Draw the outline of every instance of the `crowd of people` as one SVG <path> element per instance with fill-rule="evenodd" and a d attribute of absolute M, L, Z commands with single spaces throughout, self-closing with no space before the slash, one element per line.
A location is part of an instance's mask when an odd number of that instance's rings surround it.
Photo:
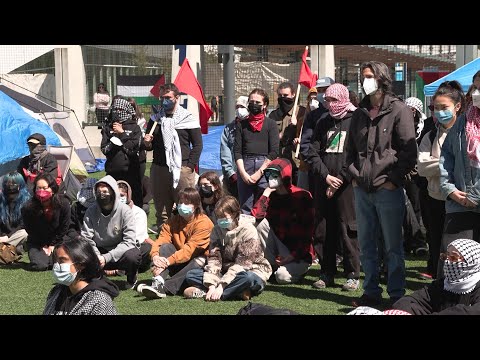
<path fill-rule="evenodd" d="M 150 300 L 176 295 L 210 301 L 247 300 L 261 293 L 269 281 L 284 285 L 301 282 L 315 261 L 320 264 L 320 278 L 312 284 L 318 291 L 335 285 L 339 256 L 346 281 L 341 286 L 343 291 L 364 291 L 352 301 L 352 307 L 375 308 L 382 303 L 381 275 L 385 276 L 389 301 L 384 306 L 411 314 L 476 314 L 476 293 L 480 276 L 479 258 L 480 146 L 480 95 L 473 77 L 468 104 L 458 81 L 442 82 L 432 99 L 432 117 L 426 118 L 421 100 L 411 97 L 404 101 L 393 92 L 389 67 L 378 61 L 368 61 L 360 66 L 363 94 L 361 101 L 345 86 L 328 77 L 320 78 L 308 92 L 306 106 L 294 106 L 298 96 L 295 85 L 287 81 L 277 86 L 278 108 L 267 114 L 270 99 L 264 89 L 256 88 L 236 101 L 235 119 L 224 128 L 220 143 L 221 176 L 213 171 L 196 174 L 203 146 L 199 120 L 179 104 L 180 92 L 174 84 L 160 85 L 160 103 L 147 122 L 134 100 L 116 96 L 104 114 L 108 93 L 100 85 L 97 97 L 102 136 L 101 149 L 106 158 L 106 177 L 86 180 L 75 199 L 67 198 L 55 158 L 47 152 L 45 136 L 33 133 L 27 140 L 30 152 L 20 163 L 17 170 L 4 176 L 0 193 L 0 242 L 12 244 L 18 253 L 28 252 L 31 271 L 51 270 L 57 283 L 48 296 L 44 314 L 118 314 L 113 301 L 120 289 L 107 276 L 126 275 L 125 289 L 134 289 Z M 406 297 L 405 252 L 428 255 L 427 268 L 418 275 L 434 282 Z M 154 241 L 148 235 L 147 214 L 149 210 L 148 187 L 151 192 L 155 210 Z M 146 151 L 154 152 L 149 177 L 145 175 Z M 137 283 L 138 272 L 151 271 L 152 281 Z M 361 285 L 360 272 L 365 274 Z"/>

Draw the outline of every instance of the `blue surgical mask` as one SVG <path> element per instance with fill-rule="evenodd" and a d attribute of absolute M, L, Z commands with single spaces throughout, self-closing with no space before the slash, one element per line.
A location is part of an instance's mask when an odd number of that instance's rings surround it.
<path fill-rule="evenodd" d="M 188 217 L 192 215 L 193 213 L 191 206 L 182 203 L 177 206 L 177 208 L 180 216 L 181 215 L 183 217 Z"/>
<path fill-rule="evenodd" d="M 169 111 L 173 109 L 175 104 L 175 102 L 168 98 L 162 98 L 161 103 L 162 106 L 165 111 Z"/>
<path fill-rule="evenodd" d="M 220 218 L 218 219 L 217 220 L 217 224 L 220 228 L 227 229 L 231 226 L 232 222 L 232 219 L 224 218 Z"/>
<path fill-rule="evenodd" d="M 68 286 L 72 284 L 75 280 L 76 278 L 77 272 L 73 273 L 70 272 L 70 266 L 73 264 L 69 263 L 65 263 L 59 264 L 57 261 L 53 266 L 52 273 L 53 271 L 53 276 L 56 282 L 60 284 Z"/>
<path fill-rule="evenodd" d="M 447 124 L 448 123 L 452 120 L 453 116 L 453 112 L 449 109 L 445 109 L 447 110 L 435 111 L 434 110 L 434 114 L 439 123 L 443 124 Z"/>

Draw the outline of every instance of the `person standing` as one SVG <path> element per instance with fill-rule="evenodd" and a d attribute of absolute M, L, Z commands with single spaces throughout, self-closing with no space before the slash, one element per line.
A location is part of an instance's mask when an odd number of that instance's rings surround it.
<path fill-rule="evenodd" d="M 298 142 L 299 129 L 302 127 L 306 110 L 304 106 L 298 105 L 294 117 L 293 110 L 296 94 L 293 83 L 288 82 L 283 82 L 277 87 L 278 103 L 278 107 L 267 115 L 276 122 L 278 127 L 280 147 L 279 148 L 279 157 L 285 158 L 290 160 L 292 164 L 293 175 L 293 183 L 296 184 L 298 166 L 297 164 L 298 160 L 294 156 L 294 155 Z"/>
<path fill-rule="evenodd" d="M 93 101 L 95 106 L 95 114 L 96 116 L 98 129 L 101 129 L 106 122 L 106 120 L 109 114 L 110 108 L 109 104 L 110 102 L 110 96 L 108 91 L 104 83 L 99 83 L 97 87 L 97 91 L 95 93 L 93 97 Z"/>
<path fill-rule="evenodd" d="M 171 216 L 174 203 L 178 203 L 178 194 L 182 189 L 195 186 L 195 168 L 198 164 L 203 147 L 203 142 L 199 120 L 179 104 L 180 94 L 176 85 L 171 83 L 160 86 L 160 95 L 161 107 L 159 111 L 150 118 L 144 139 L 145 147 L 147 151 L 153 150 L 153 160 L 150 172 L 150 179 L 156 213 L 156 222 L 155 231 L 159 232 L 162 224 Z M 150 132 L 156 121 L 158 124 L 151 136 Z"/>
<path fill-rule="evenodd" d="M 228 193 L 238 198 L 237 175 L 237 168 L 234 155 L 234 146 L 236 126 L 241 121 L 247 119 L 249 115 L 248 106 L 248 96 L 239 96 L 236 102 L 236 116 L 234 121 L 226 125 L 221 136 L 220 149 L 220 158 L 222 169 L 223 179 L 223 183 Z"/>
<path fill-rule="evenodd" d="M 392 91 L 392 81 L 389 68 L 382 62 L 370 61 L 362 64 L 360 69 L 365 96 L 352 116 L 347 152 L 346 165 L 351 176 L 354 191 L 358 238 L 360 247 L 360 258 L 365 274 L 363 286 L 364 294 L 353 302 L 353 306 L 374 306 L 380 304 L 382 289 L 379 285 L 379 258 L 378 243 L 383 236 L 388 274 L 387 291 L 393 303 L 405 294 L 405 268 L 402 229 L 405 210 L 404 185 L 405 176 L 414 168 L 417 156 L 417 146 L 415 136 L 413 113 Z"/>
<path fill-rule="evenodd" d="M 278 127 L 274 120 L 266 116 L 266 110 L 269 103 L 269 99 L 265 90 L 258 88 L 254 88 L 249 95 L 249 100 L 248 109 L 250 113 L 249 117 L 241 122 L 236 128 L 234 150 L 237 168 L 240 178 L 238 182 L 239 200 L 243 214 L 250 215 L 253 205 L 267 186 L 267 182 L 263 176 L 263 172 L 270 162 L 274 159 L 278 157 L 279 145 L 279 140 Z"/>

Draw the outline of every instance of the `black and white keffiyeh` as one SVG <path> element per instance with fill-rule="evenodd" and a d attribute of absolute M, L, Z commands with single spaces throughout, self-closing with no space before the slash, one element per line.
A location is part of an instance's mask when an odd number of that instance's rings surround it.
<path fill-rule="evenodd" d="M 465 294 L 473 291 L 476 285 L 480 280 L 480 244 L 473 240 L 467 239 L 457 239 L 448 245 L 448 247 L 452 246 L 463 256 L 464 261 L 453 262 L 447 259 L 444 265 L 444 276 L 445 274 L 444 286 L 445 290 L 458 294 Z"/>
<path fill-rule="evenodd" d="M 182 157 L 179 139 L 176 129 L 191 129 L 200 128 L 200 124 L 198 118 L 196 118 L 188 111 L 181 106 L 177 106 L 171 118 L 167 117 L 162 107 L 159 112 L 151 116 L 152 121 L 160 122 L 166 157 L 166 162 L 173 177 L 173 187 L 176 188 L 179 182 L 182 163 Z"/>
<path fill-rule="evenodd" d="M 135 114 L 135 111 L 133 107 L 127 100 L 123 99 L 115 99 L 112 105 L 112 118 L 114 122 L 118 121 L 118 122 L 122 123 L 126 121 L 131 120 Z"/>

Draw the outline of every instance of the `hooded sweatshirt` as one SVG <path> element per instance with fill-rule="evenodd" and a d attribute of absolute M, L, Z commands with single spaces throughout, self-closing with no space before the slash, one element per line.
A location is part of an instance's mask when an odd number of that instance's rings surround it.
<path fill-rule="evenodd" d="M 266 218 L 275 234 L 281 242 L 287 246 L 291 253 L 297 261 L 302 260 L 311 263 L 314 255 L 313 242 L 314 214 L 314 206 L 311 194 L 307 191 L 291 184 L 292 178 L 292 166 L 289 160 L 282 158 L 278 158 L 269 163 L 268 168 L 277 169 L 280 173 L 282 178 L 282 182 L 287 191 L 287 194 L 278 194 L 277 191 L 271 193 L 269 197 L 262 195 L 252 209 L 252 214 L 255 218 L 260 219 Z"/>
<path fill-rule="evenodd" d="M 148 221 L 147 216 L 144 210 L 134 204 L 132 200 L 132 191 L 130 186 L 127 181 L 119 180 L 118 179 L 117 184 L 124 183 L 127 187 L 127 205 L 129 205 L 134 215 L 135 223 L 136 239 L 140 245 L 149 237 L 148 232 Z"/>
<path fill-rule="evenodd" d="M 103 278 L 94 279 L 84 288 L 75 294 L 71 294 L 69 287 L 65 285 L 58 284 L 52 289 L 48 295 L 43 315 L 118 315 L 117 311 L 112 299 L 119 295 L 118 287 L 108 279 Z"/>
<path fill-rule="evenodd" d="M 233 281 L 238 273 L 244 271 L 251 271 L 260 277 L 265 284 L 272 273 L 271 265 L 265 257 L 258 237 L 258 233 L 254 225 L 256 219 L 252 216 L 241 214 L 239 219 L 239 223 L 237 227 L 231 230 L 220 228 L 217 224 L 213 229 L 210 238 L 210 249 L 203 277 L 203 284 L 208 287 L 222 282 L 224 288 Z"/>
<path fill-rule="evenodd" d="M 98 256 L 102 255 L 98 248 L 102 248 L 108 251 L 104 256 L 106 263 L 118 261 L 126 251 L 135 247 L 139 247 L 136 240 L 135 225 L 135 220 L 133 212 L 128 205 L 120 203 L 119 199 L 120 197 L 118 187 L 115 180 L 112 176 L 108 175 L 96 182 L 95 187 L 95 194 L 99 183 L 106 183 L 110 188 L 114 203 L 113 208 L 108 215 L 104 215 L 101 211 L 99 203 L 89 207 L 85 214 L 81 234 L 86 239 L 89 241 Z"/>

